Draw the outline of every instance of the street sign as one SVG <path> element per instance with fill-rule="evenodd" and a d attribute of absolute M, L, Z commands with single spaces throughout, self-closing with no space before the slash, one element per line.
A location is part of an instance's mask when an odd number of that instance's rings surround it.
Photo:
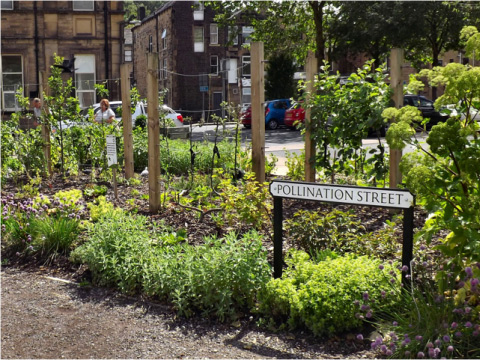
<path fill-rule="evenodd" d="M 208 86 L 200 86 L 200 92 L 208 92 Z"/>
<path fill-rule="evenodd" d="M 107 157 L 108 165 L 109 167 L 115 164 L 117 164 L 117 158 L 116 143 L 116 139 L 114 135 L 107 135 L 106 138 L 107 153 Z"/>

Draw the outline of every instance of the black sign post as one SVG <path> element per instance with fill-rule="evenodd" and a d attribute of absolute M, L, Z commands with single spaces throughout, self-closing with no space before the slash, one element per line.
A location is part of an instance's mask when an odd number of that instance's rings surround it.
<path fill-rule="evenodd" d="M 413 228 L 415 197 L 408 190 L 383 188 L 365 187 L 337 185 L 311 183 L 307 182 L 297 182 L 278 180 L 273 180 L 270 184 L 270 192 L 274 199 L 274 277 L 279 279 L 282 275 L 283 259 L 283 198 L 303 200 L 319 201 L 360 206 L 369 206 L 389 208 L 402 209 L 404 214 L 403 221 L 403 232 L 402 265 L 406 265 L 411 273 L 410 264 L 413 257 Z M 406 272 L 402 272 L 402 284 L 407 285 Z"/>

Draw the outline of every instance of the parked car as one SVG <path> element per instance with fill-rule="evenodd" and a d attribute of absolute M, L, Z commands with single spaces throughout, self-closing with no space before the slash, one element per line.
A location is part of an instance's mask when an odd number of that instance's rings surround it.
<path fill-rule="evenodd" d="M 285 114 L 284 121 L 285 126 L 293 130 L 299 129 L 299 125 L 304 123 L 305 119 L 305 110 L 302 106 L 302 102 L 294 102 L 290 108 L 286 110 Z"/>
<path fill-rule="evenodd" d="M 408 95 L 404 95 L 404 106 L 415 106 L 421 111 L 423 118 L 429 118 L 430 120 L 427 125 L 427 128 L 431 128 L 432 126 L 445 121 L 450 117 L 447 114 L 438 112 L 434 107 L 434 102 L 424 97 L 425 96 L 406 94 Z"/>
<path fill-rule="evenodd" d="M 455 117 L 459 115 L 457 108 L 454 104 L 450 104 L 452 105 L 446 105 L 445 109 L 445 113 L 447 113 L 451 117 Z M 470 109 L 470 118 L 475 121 L 480 122 L 480 111 L 472 107 Z M 465 120 L 466 116 L 466 112 L 460 112 L 460 118 L 461 120 Z"/>
<path fill-rule="evenodd" d="M 280 125 L 284 125 L 284 119 L 286 110 L 291 106 L 291 101 L 288 99 L 276 99 L 278 100 L 267 101 L 265 104 L 265 125 L 267 129 L 273 130 L 277 129 Z M 242 124 L 247 128 L 251 128 L 251 105 L 247 110 L 242 113 L 241 118 Z"/>
<path fill-rule="evenodd" d="M 165 105 L 159 105 L 159 114 L 165 114 L 166 118 L 172 120 L 176 127 L 180 127 L 183 126 L 183 119 L 182 115 L 178 113 L 169 107 Z M 134 113 L 132 113 L 132 124 L 134 127 L 136 118 L 140 115 L 147 115 L 147 104 L 143 102 L 137 102 Z M 121 114 L 120 109 L 122 105 L 122 101 L 110 101 L 110 108 L 115 112 L 117 121 L 121 121 L 122 117 L 117 115 Z M 100 103 L 92 105 L 95 115 L 100 109 Z M 84 116 L 88 116 L 89 110 L 88 108 L 82 111 Z"/>

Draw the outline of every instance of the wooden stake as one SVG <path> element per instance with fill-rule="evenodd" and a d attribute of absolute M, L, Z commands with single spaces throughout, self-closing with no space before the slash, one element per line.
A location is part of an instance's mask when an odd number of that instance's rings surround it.
<path fill-rule="evenodd" d="M 394 91 L 392 98 L 397 109 L 403 106 L 403 98 L 402 65 L 404 57 L 404 53 L 403 49 L 396 48 L 391 50 L 390 61 L 390 78 L 391 76 L 390 84 Z M 399 168 L 400 161 L 402 157 L 402 150 L 396 150 L 390 149 L 390 173 L 389 182 L 390 188 L 397 188 L 402 181 L 402 175 Z"/>
<path fill-rule="evenodd" d="M 305 124 L 306 128 L 305 137 L 305 181 L 310 182 L 315 182 L 316 169 L 315 168 L 316 144 L 311 138 L 311 108 L 307 108 L 305 115 Z M 306 89 L 308 93 L 308 97 L 311 97 L 315 89 L 314 84 L 314 77 L 317 70 L 317 60 L 314 53 L 309 50 L 306 65 Z"/>
<path fill-rule="evenodd" d="M 252 42 L 251 47 L 251 85 L 252 133 L 252 169 L 255 174 L 256 179 L 259 183 L 263 183 L 265 180 L 265 119 L 264 104 L 265 100 L 264 89 L 264 46 L 263 42 Z"/>
<path fill-rule="evenodd" d="M 51 177 L 53 173 L 52 168 L 51 153 L 50 130 L 50 125 L 49 127 L 45 119 L 43 119 L 41 126 L 41 130 L 43 142 L 43 150 L 44 156 L 46 163 L 46 167 L 45 172 L 47 176 Z M 43 97 L 44 89 L 44 82 L 46 77 L 45 71 L 39 71 L 39 96 L 45 111 L 45 112 L 49 112 L 44 102 L 44 95 Z"/>
<path fill-rule="evenodd" d="M 121 74 L 121 82 L 122 104 L 122 116 L 123 128 L 124 146 L 125 168 L 125 178 L 128 179 L 132 178 L 134 174 L 133 143 L 132 126 L 131 101 L 130 96 L 130 81 L 129 76 L 130 72 L 130 68 L 129 64 L 122 64 L 120 68 Z"/>
<path fill-rule="evenodd" d="M 149 209 L 151 213 L 157 213 L 160 208 L 160 186 L 159 182 L 160 178 L 160 161 L 159 140 L 160 136 L 159 131 L 159 117 L 158 84 L 158 53 L 147 53 L 147 91 L 148 113 L 148 156 L 149 200 Z"/>

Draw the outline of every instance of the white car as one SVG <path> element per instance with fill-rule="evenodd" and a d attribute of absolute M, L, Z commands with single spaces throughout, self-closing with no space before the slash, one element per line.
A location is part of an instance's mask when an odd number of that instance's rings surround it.
<path fill-rule="evenodd" d="M 181 114 L 175 111 L 169 107 L 165 105 L 159 105 L 159 115 L 165 114 L 166 118 L 172 120 L 176 127 L 183 127 L 183 118 Z M 139 115 L 143 115 L 147 116 L 147 104 L 142 102 L 138 102 L 132 115 L 132 125 L 135 126 L 135 120 Z M 122 106 L 122 101 L 110 101 L 110 107 L 117 115 L 117 109 Z M 94 110 L 95 115 L 100 109 L 100 104 L 98 103 L 91 106 Z M 89 108 L 82 110 L 82 113 L 85 117 L 88 116 Z M 121 121 L 121 116 L 116 116 L 116 121 Z"/>
<path fill-rule="evenodd" d="M 480 122 L 480 111 L 472 107 L 470 109 L 470 113 L 471 119 L 476 121 L 479 122 Z M 450 104 L 452 105 L 447 105 L 446 108 L 447 109 L 449 110 L 449 116 L 453 117 L 458 115 L 458 112 L 455 106 L 456 105 Z M 465 114 L 463 113 L 460 114 L 460 119 L 463 120 L 465 119 Z"/>

